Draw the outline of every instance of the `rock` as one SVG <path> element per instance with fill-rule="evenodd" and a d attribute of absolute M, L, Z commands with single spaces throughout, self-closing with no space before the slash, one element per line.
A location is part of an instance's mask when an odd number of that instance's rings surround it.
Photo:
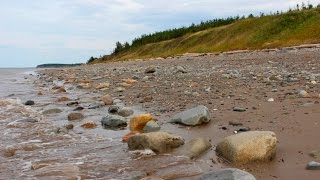
<path fill-rule="evenodd" d="M 145 72 L 146 74 L 155 73 L 156 72 L 156 68 L 153 66 L 149 66 L 151 67 L 146 68 Z"/>
<path fill-rule="evenodd" d="M 176 73 L 187 73 L 186 69 L 185 68 L 181 66 L 177 66 L 176 69 Z"/>
<path fill-rule="evenodd" d="M 274 102 L 274 98 L 270 98 L 269 97 L 268 102 Z"/>
<path fill-rule="evenodd" d="M 212 172 L 206 174 L 201 176 L 200 179 L 201 180 L 256 180 L 256 178 L 251 174 L 245 171 L 243 171 L 239 169 L 231 168 L 226 168 L 228 169 L 223 169 L 218 171 Z"/>
<path fill-rule="evenodd" d="M 97 109 L 102 107 L 104 105 L 102 104 L 90 104 L 88 108 L 89 109 Z"/>
<path fill-rule="evenodd" d="M 69 106 L 74 106 L 79 105 L 79 102 L 74 101 L 74 102 L 67 103 L 66 105 Z"/>
<path fill-rule="evenodd" d="M 243 123 L 235 121 L 229 121 L 229 125 L 234 126 L 242 126 L 243 124 Z"/>
<path fill-rule="evenodd" d="M 301 90 L 298 92 L 298 96 L 302 98 L 307 98 L 311 96 L 304 90 Z"/>
<path fill-rule="evenodd" d="M 59 88 L 54 92 L 58 93 L 62 93 L 66 92 L 65 88 L 61 87 Z"/>
<path fill-rule="evenodd" d="M 77 107 L 72 111 L 80 111 L 84 109 L 83 107 Z"/>
<path fill-rule="evenodd" d="M 57 99 L 57 102 L 62 102 L 68 101 L 72 100 L 67 97 L 61 97 Z"/>
<path fill-rule="evenodd" d="M 28 106 L 31 106 L 35 104 L 35 102 L 31 100 L 29 100 L 24 103 L 24 104 Z"/>
<path fill-rule="evenodd" d="M 153 132 L 159 131 L 161 128 L 157 122 L 153 120 L 150 121 L 144 126 L 143 131 L 144 133 Z"/>
<path fill-rule="evenodd" d="M 150 149 L 155 152 L 158 153 L 162 153 L 170 151 L 174 148 L 176 148 L 184 144 L 184 142 L 183 138 L 169 134 L 165 132 L 152 132 L 150 133 L 146 133 L 133 136 L 129 138 L 128 143 L 129 150 L 133 150 Z"/>
<path fill-rule="evenodd" d="M 96 123 L 91 121 L 92 122 L 86 122 L 82 124 L 81 123 L 81 127 L 88 129 L 92 129 L 97 127 L 97 124 Z"/>
<path fill-rule="evenodd" d="M 112 105 L 113 103 L 113 98 L 109 95 L 104 95 L 106 96 L 102 96 L 101 99 L 105 105 Z"/>
<path fill-rule="evenodd" d="M 250 132 L 246 132 L 233 135 L 225 138 L 223 141 L 219 143 L 216 149 L 217 154 L 223 157 L 233 163 L 239 164 L 243 164 L 258 161 L 264 162 L 267 161 L 271 161 L 275 157 L 276 151 L 276 146 L 277 140 L 276 136 L 274 132 L 266 131 L 252 131 Z"/>
<path fill-rule="evenodd" d="M 135 131 L 142 132 L 146 124 L 150 121 L 156 119 L 150 114 L 140 114 L 142 115 L 138 115 L 131 118 L 129 123 L 129 127 L 130 131 Z"/>
<path fill-rule="evenodd" d="M 45 115 L 51 114 L 55 114 L 60 113 L 63 111 L 60 109 L 48 109 L 50 110 L 46 110 L 41 113 Z"/>
<path fill-rule="evenodd" d="M 113 105 L 108 108 L 108 112 L 111 114 L 115 114 L 118 113 L 119 109 L 120 109 L 119 106 Z"/>
<path fill-rule="evenodd" d="M 116 129 L 123 128 L 127 126 L 127 122 L 126 122 L 125 118 L 121 117 L 122 116 L 108 115 L 110 116 L 103 117 L 101 121 L 101 124 L 104 128 L 109 129 Z"/>
<path fill-rule="evenodd" d="M 65 128 L 69 130 L 73 129 L 74 127 L 74 125 L 72 124 L 67 124 L 69 125 L 65 125 Z"/>
<path fill-rule="evenodd" d="M 131 78 L 127 79 L 122 80 L 127 84 L 134 84 L 138 82 L 137 80 L 133 79 L 129 79 Z"/>
<path fill-rule="evenodd" d="M 121 87 L 117 87 L 115 90 L 115 92 L 124 92 L 125 88 Z"/>
<path fill-rule="evenodd" d="M 196 107 L 179 113 L 174 116 L 169 122 L 174 123 L 181 123 L 181 124 L 193 126 L 202 124 L 203 123 L 208 123 L 210 120 L 208 108 L 202 105 Z"/>
<path fill-rule="evenodd" d="M 313 161 L 312 161 L 308 163 L 306 167 L 307 170 L 320 170 L 320 163 Z"/>
<path fill-rule="evenodd" d="M 233 111 L 238 112 L 245 112 L 247 110 L 244 108 L 239 107 L 235 107 L 234 106 Z"/>
<path fill-rule="evenodd" d="M 109 87 L 111 85 L 108 83 L 102 83 L 98 84 L 95 88 L 98 89 L 104 89 Z"/>
<path fill-rule="evenodd" d="M 84 118 L 84 115 L 80 113 L 73 112 L 68 115 L 68 120 L 71 121 L 82 119 Z"/>
<path fill-rule="evenodd" d="M 208 141 L 203 138 L 195 138 L 197 139 L 193 139 L 188 142 L 177 151 L 176 154 L 182 156 L 186 156 L 192 159 L 196 158 L 206 151 L 212 147 L 212 146 L 209 141 Z"/>
<path fill-rule="evenodd" d="M 58 163 L 60 164 L 56 164 L 45 166 L 39 169 L 35 170 L 35 176 L 38 177 L 49 177 L 53 179 L 74 179 L 80 176 L 80 171 L 79 167 L 73 164 L 64 164 Z M 43 179 L 47 179 L 49 178 L 45 178 Z"/>
<path fill-rule="evenodd" d="M 121 108 L 118 112 L 118 116 L 119 115 L 123 117 L 127 117 L 130 116 L 134 114 L 134 112 L 131 108 L 125 107 Z"/>
<path fill-rule="evenodd" d="M 138 134 L 140 134 L 140 132 L 134 131 L 135 132 L 130 132 L 124 136 L 122 138 L 123 143 L 124 142 L 128 142 L 128 140 L 129 138 Z"/>

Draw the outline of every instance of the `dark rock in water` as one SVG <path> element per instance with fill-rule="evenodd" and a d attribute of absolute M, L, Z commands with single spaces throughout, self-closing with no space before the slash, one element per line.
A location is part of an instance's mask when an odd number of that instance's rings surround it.
<path fill-rule="evenodd" d="M 103 107 L 103 105 L 101 104 L 91 104 L 93 105 L 89 105 L 88 109 L 97 109 Z"/>
<path fill-rule="evenodd" d="M 51 114 L 55 114 L 60 113 L 63 111 L 59 109 L 48 109 L 50 110 L 46 110 L 41 113 L 45 115 Z"/>
<path fill-rule="evenodd" d="M 144 133 L 153 132 L 159 131 L 161 128 L 157 122 L 153 120 L 151 121 L 150 121 L 144 126 L 143 131 Z"/>
<path fill-rule="evenodd" d="M 101 121 L 101 124 L 104 128 L 109 129 L 119 129 L 123 128 L 127 126 L 127 121 L 125 120 L 126 119 L 120 116 L 110 115 L 109 116 L 103 117 Z"/>
<path fill-rule="evenodd" d="M 38 120 L 30 118 L 25 118 L 27 119 L 22 119 L 17 121 L 17 122 L 24 123 L 34 123 L 38 122 Z"/>
<path fill-rule="evenodd" d="M 207 123 L 210 121 L 209 112 L 208 108 L 202 105 L 196 107 L 179 113 L 174 116 L 169 122 L 174 123 L 180 123 L 186 125 L 192 126 L 199 125 L 203 123 Z"/>
<path fill-rule="evenodd" d="M 163 132 L 152 132 L 150 133 L 145 133 L 137 135 L 135 135 L 129 138 L 128 143 L 129 150 L 137 150 L 150 149 L 155 152 L 158 153 L 162 153 L 167 152 L 184 144 L 184 141 L 182 137 L 177 136 L 173 135 Z"/>
<path fill-rule="evenodd" d="M 24 104 L 28 106 L 34 105 L 36 103 L 34 102 L 35 101 L 29 100 L 24 103 Z"/>
<path fill-rule="evenodd" d="M 244 108 L 239 107 L 235 107 L 234 106 L 233 111 L 238 112 L 245 112 L 247 110 Z"/>
<path fill-rule="evenodd" d="M 75 112 L 71 113 L 68 115 L 68 120 L 71 121 L 82 119 L 84 118 L 84 115 L 80 113 L 76 113 Z"/>
<path fill-rule="evenodd" d="M 123 117 L 127 117 L 132 115 L 133 113 L 134 115 L 134 112 L 131 108 L 125 107 L 123 108 L 122 108 L 118 111 L 118 115 L 122 116 Z"/>
<path fill-rule="evenodd" d="M 203 138 L 195 138 L 197 139 L 193 139 L 188 142 L 177 151 L 176 154 L 182 156 L 186 156 L 192 159 L 196 158 L 206 151 L 212 147 L 212 146 L 209 141 Z"/>
<path fill-rule="evenodd" d="M 243 171 L 239 169 L 231 168 L 227 168 L 229 169 L 223 169 L 218 171 L 212 172 L 206 174 L 201 176 L 200 179 L 201 180 L 256 180 L 256 178 L 251 174 L 245 171 Z"/>
<path fill-rule="evenodd" d="M 313 161 L 312 161 L 308 163 L 306 169 L 309 170 L 320 170 L 320 163 Z"/>
<path fill-rule="evenodd" d="M 120 109 L 119 106 L 113 105 L 108 108 L 108 112 L 111 114 L 115 114 L 118 113 L 119 109 Z"/>
<path fill-rule="evenodd" d="M 72 111 L 80 111 L 84 109 L 83 107 L 77 107 Z"/>
<path fill-rule="evenodd" d="M 69 124 L 65 126 L 67 130 L 68 129 L 69 130 L 74 128 L 74 125 L 73 124 Z"/>
<path fill-rule="evenodd" d="M 67 106 L 71 106 L 78 105 L 80 103 L 78 102 L 71 102 L 66 104 Z"/>

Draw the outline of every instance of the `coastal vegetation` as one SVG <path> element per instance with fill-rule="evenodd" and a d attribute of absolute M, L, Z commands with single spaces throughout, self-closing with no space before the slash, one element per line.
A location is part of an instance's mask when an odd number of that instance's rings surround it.
<path fill-rule="evenodd" d="M 150 34 L 145 34 L 135 39 L 130 43 L 127 42 L 123 43 L 117 42 L 116 46 L 111 54 L 102 56 L 99 58 L 92 58 L 87 62 L 93 63 L 109 61 L 124 60 L 141 58 L 164 57 L 172 56 L 187 53 L 209 53 L 245 49 L 253 50 L 267 48 L 276 48 L 311 43 L 320 43 L 320 5 L 316 6 L 309 4 L 302 3 L 301 5 L 297 5 L 294 9 L 290 9 L 286 12 L 278 12 L 267 14 L 262 13 L 258 16 L 251 15 L 239 17 L 241 16 L 210 20 L 196 24 L 192 24 L 188 27 L 176 28 Z"/>

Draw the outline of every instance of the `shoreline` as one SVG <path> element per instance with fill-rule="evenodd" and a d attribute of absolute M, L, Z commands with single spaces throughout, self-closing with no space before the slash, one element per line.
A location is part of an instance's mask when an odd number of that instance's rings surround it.
<path fill-rule="evenodd" d="M 35 80 L 36 89 L 43 94 L 38 97 L 39 105 L 33 108 L 39 112 L 50 109 L 59 108 L 63 112 L 52 115 L 44 115 L 46 123 L 40 129 L 44 134 L 40 137 L 41 143 L 36 144 L 42 148 L 22 152 L 10 158 L 29 157 L 32 152 L 31 164 L 44 164 L 48 164 L 43 168 L 25 171 L 26 177 L 48 177 L 49 170 L 56 170 L 61 177 L 64 171 L 56 166 L 56 164 L 72 172 L 63 177 L 71 177 L 78 176 L 86 178 L 120 178 L 131 177 L 137 172 L 150 176 L 175 179 L 197 179 L 200 175 L 213 170 L 218 170 L 228 167 L 235 167 L 246 170 L 258 179 L 276 179 L 315 178 L 319 177 L 319 172 L 305 170 L 306 164 L 313 159 L 308 154 L 312 151 L 320 149 L 316 141 L 319 127 L 320 75 L 320 48 L 314 48 L 277 52 L 251 52 L 214 56 L 183 57 L 170 59 L 158 59 L 151 61 L 130 61 L 91 65 L 60 69 L 37 70 L 41 78 Z M 209 139 L 213 147 L 195 160 L 190 160 L 172 155 L 141 156 L 136 157 L 121 140 L 128 130 L 114 131 L 103 129 L 100 124 L 101 118 L 107 114 L 108 105 L 95 109 L 89 109 L 90 105 L 97 105 L 101 102 L 100 98 L 108 93 L 118 105 L 122 103 L 126 107 L 136 107 L 141 108 L 137 113 L 150 113 L 156 117 L 163 131 L 181 136 L 187 141 L 193 138 L 203 137 Z M 264 130 L 276 132 L 278 138 L 276 159 L 268 163 L 253 163 L 248 165 L 236 166 L 228 163 L 216 155 L 215 147 L 223 138 L 231 135 L 241 127 L 245 127 L 255 130 Z M 172 124 L 167 122 L 177 113 L 192 108 L 198 105 L 203 105 L 207 106 L 212 117 L 209 124 L 194 127 Z M 67 107 L 66 103 L 76 101 L 84 108 L 81 112 L 86 117 L 82 120 L 73 122 L 67 121 L 67 115 L 72 112 L 75 106 Z M 74 125 L 74 129 L 65 134 L 47 134 L 55 127 L 60 127 L 70 123 Z M 96 123 L 97 127 L 93 129 L 83 129 L 80 124 L 91 120 Z M 307 98 L 301 98 L 297 92 L 301 89 L 306 90 L 311 96 Z M 67 92 L 57 92 L 51 89 L 58 85 L 63 87 Z M 229 125 L 230 121 L 235 121 L 244 124 L 240 127 Z M 246 112 L 237 112 L 233 111 L 234 106 L 244 108 Z M 155 73 L 144 73 L 148 67 L 155 67 Z M 68 97 L 71 101 L 61 102 L 56 102 L 60 97 Z M 129 79 L 136 79 L 136 83 L 132 84 L 124 83 Z M 13 161 L 8 165 L 17 165 L 18 161 Z M 36 139 L 31 136 L 26 136 L 26 139 Z M 269 103 L 270 98 L 275 100 Z"/>

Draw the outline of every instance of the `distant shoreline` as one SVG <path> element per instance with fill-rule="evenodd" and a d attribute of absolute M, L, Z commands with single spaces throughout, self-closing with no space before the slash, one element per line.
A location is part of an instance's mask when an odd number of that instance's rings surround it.
<path fill-rule="evenodd" d="M 42 64 L 35 67 L 38 68 L 58 68 L 69 67 L 73 67 L 83 65 L 82 63 L 78 63 L 76 64 Z"/>

